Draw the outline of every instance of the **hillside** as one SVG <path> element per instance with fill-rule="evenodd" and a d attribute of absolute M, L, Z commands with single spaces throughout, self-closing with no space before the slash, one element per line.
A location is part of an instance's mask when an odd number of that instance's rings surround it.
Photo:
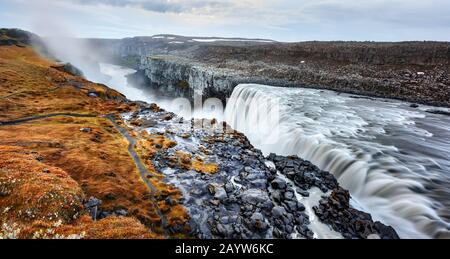
<path fill-rule="evenodd" d="M 128 141 L 118 130 L 113 121 L 104 116 L 108 114 L 114 118 L 117 114 L 137 109 L 138 104 L 129 102 L 119 93 L 103 85 L 93 83 L 64 71 L 61 65 L 40 57 L 28 46 L 29 38 L 14 38 L 14 35 L 0 47 L 0 205 L 2 209 L 0 213 L 1 237 L 35 238 L 163 238 L 165 232 L 161 228 L 160 210 L 155 203 L 147 201 L 152 193 L 142 179 L 128 151 Z M 172 193 L 165 185 L 161 184 L 156 191 Z M 124 125 L 118 117 L 117 125 Z"/>
<path fill-rule="evenodd" d="M 87 239 L 124 238 L 226 238 L 244 239 L 265 238 L 381 238 L 386 239 L 399 238 L 394 229 L 373 220 L 370 214 L 351 208 L 349 192 L 340 187 L 333 175 L 296 156 L 288 157 L 272 155 L 265 157 L 260 150 L 255 149 L 244 135 L 215 120 L 186 120 L 153 104 L 129 101 L 122 94 L 103 85 L 88 81 L 80 76 L 72 66 L 40 57 L 30 46 L 27 34 L 17 37 L 8 33 L 9 40 L 0 49 L 0 238 L 83 238 Z M 311 189 L 323 193 L 318 203 L 308 202 Z"/>

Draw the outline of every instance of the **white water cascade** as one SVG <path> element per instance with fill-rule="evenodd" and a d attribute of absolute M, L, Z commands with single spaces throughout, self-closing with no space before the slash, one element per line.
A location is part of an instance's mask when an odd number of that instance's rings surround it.
<path fill-rule="evenodd" d="M 261 85 L 239 85 L 235 89 L 226 107 L 225 116 L 227 122 L 234 128 L 246 134 L 254 146 L 261 149 L 266 155 L 272 152 L 282 155 L 297 155 L 312 162 L 324 170 L 332 172 L 338 179 L 342 186 L 349 189 L 358 207 L 370 213 L 374 218 L 394 227 L 402 238 L 450 238 L 450 158 L 450 116 L 431 114 L 424 111 L 435 107 L 411 108 L 409 103 L 383 99 L 355 98 L 346 94 L 339 94 L 335 92 L 301 88 L 283 88 Z M 170 100 L 164 100 L 150 92 L 127 84 L 125 76 L 134 70 L 108 64 L 101 64 L 101 71 L 111 77 L 107 84 L 134 100 L 156 102 L 169 110 L 176 112 Z M 224 114 L 206 114 L 210 116 L 221 118 Z M 190 116 L 206 116 L 204 112 Z"/>
<path fill-rule="evenodd" d="M 349 190 L 362 209 L 372 214 L 373 218 L 394 227 L 401 238 L 450 238 L 450 232 L 448 199 L 450 186 L 450 117 L 425 112 L 432 107 L 411 108 L 408 103 L 399 101 L 358 97 L 322 90 L 299 88 L 282 88 L 263 85 L 245 84 L 236 87 L 227 105 L 225 116 L 227 122 L 235 129 L 244 133 L 255 147 L 259 148 L 266 154 L 273 152 L 282 155 L 296 155 L 313 163 L 323 170 L 329 171 L 335 175 L 341 185 Z"/>

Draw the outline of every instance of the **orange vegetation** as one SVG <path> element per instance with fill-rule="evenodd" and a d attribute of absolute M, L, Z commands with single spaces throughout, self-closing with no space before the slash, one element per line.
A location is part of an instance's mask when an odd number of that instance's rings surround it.
<path fill-rule="evenodd" d="M 145 131 L 139 132 L 139 141 L 137 142 L 136 149 L 142 160 L 147 167 L 150 173 L 151 174 L 146 176 L 156 189 L 155 198 L 158 202 L 157 205 L 161 212 L 166 215 L 169 227 L 181 226 L 183 230 L 176 236 L 181 237 L 185 237 L 184 233 L 190 232 L 187 224 L 189 220 L 189 216 L 188 213 L 184 207 L 177 203 L 182 196 L 178 189 L 177 189 L 171 185 L 166 184 L 163 180 L 163 175 L 155 170 L 154 166 L 151 162 L 151 158 L 159 151 L 157 150 L 172 148 L 178 144 L 163 135 L 152 134 L 150 135 Z"/>
<path fill-rule="evenodd" d="M 176 151 L 174 156 L 169 159 L 169 162 L 173 163 L 171 164 L 173 165 L 177 165 L 184 169 L 190 170 L 194 170 L 200 173 L 208 174 L 212 174 L 217 173 L 218 169 L 218 168 L 217 164 L 213 163 L 206 163 L 201 157 L 197 157 L 193 158 L 191 154 L 181 151 Z"/>
<path fill-rule="evenodd" d="M 0 46 L 0 122 L 33 116 L 60 113 L 83 114 L 98 115 L 91 118 L 60 116 L 30 121 L 17 125 L 0 126 L 0 227 L 0 235 L 19 238 L 73 238 L 159 238 L 163 237 L 158 209 L 166 214 L 169 226 L 182 225 L 187 230 L 186 222 L 189 218 L 185 209 L 177 203 L 181 195 L 177 189 L 164 183 L 162 176 L 156 172 L 149 159 L 154 149 L 168 148 L 177 144 L 161 136 L 148 136 L 144 139 L 132 129 L 128 128 L 132 136 L 136 137 L 138 143 L 135 148 L 152 175 L 148 176 L 157 190 L 155 200 L 151 200 L 150 191 L 141 177 L 132 158 L 128 152 L 128 142 L 103 115 L 134 111 L 138 108 L 138 104 L 125 100 L 121 94 L 103 85 L 93 83 L 55 68 L 55 63 L 40 57 L 30 48 L 22 48 L 14 46 Z M 92 196 L 102 200 L 100 209 L 106 211 L 125 210 L 129 213 L 127 217 L 110 217 L 94 222 L 87 216 L 83 206 L 83 200 Z M 184 234 L 175 233 L 174 237 Z M 95 93 L 94 98 L 88 93 Z"/>
<path fill-rule="evenodd" d="M 133 107 L 128 107 L 115 98 L 122 98 L 123 95 L 103 85 L 90 82 L 84 79 L 58 70 L 52 67 L 53 63 L 36 55 L 31 48 L 22 48 L 14 46 L 0 46 L 0 120 L 5 120 L 34 115 L 41 115 L 47 113 L 63 112 L 96 114 L 119 112 L 133 109 Z M 95 93 L 99 96 L 104 98 L 94 98 L 87 96 L 90 92 Z"/>
<path fill-rule="evenodd" d="M 83 208 L 82 201 L 85 195 L 78 183 L 71 178 L 65 170 L 40 161 L 40 155 L 33 151 L 27 151 L 20 147 L 0 146 L 0 238 L 155 238 L 159 236 L 152 233 L 134 218 L 113 217 L 94 222 L 90 217 L 85 215 Z"/>

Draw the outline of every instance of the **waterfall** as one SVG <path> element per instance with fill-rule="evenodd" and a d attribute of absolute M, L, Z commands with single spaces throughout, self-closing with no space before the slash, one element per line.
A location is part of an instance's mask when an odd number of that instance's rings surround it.
<path fill-rule="evenodd" d="M 449 209 L 427 195 L 426 183 L 431 179 L 440 179 L 444 183 L 448 184 L 448 161 L 430 156 L 425 148 L 416 148 L 437 137 L 431 132 L 418 126 L 416 122 L 427 120 L 422 110 L 413 110 L 405 103 L 394 101 L 361 99 L 329 91 L 295 88 L 281 88 L 263 85 L 243 84 L 236 87 L 227 105 L 225 116 L 227 122 L 235 129 L 244 133 L 255 147 L 259 148 L 266 154 L 273 152 L 282 155 L 296 155 L 313 163 L 323 170 L 332 172 L 343 187 L 349 190 L 362 209 L 370 213 L 374 219 L 394 227 L 402 238 L 428 238 L 449 237 L 449 225 L 437 211 L 438 207 L 447 214 Z M 435 148 L 448 153 L 450 149 L 449 137 L 434 141 L 441 146 Z M 450 136 L 450 123 L 443 121 L 443 134 Z M 412 154 L 413 148 L 405 148 L 401 140 L 424 154 Z M 447 185 L 441 188 L 448 190 Z"/>

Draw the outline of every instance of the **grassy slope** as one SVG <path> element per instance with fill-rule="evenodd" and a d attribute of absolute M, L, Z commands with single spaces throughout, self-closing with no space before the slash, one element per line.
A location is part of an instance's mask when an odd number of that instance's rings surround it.
<path fill-rule="evenodd" d="M 163 232 L 160 227 L 160 219 L 148 195 L 149 191 L 141 178 L 127 149 L 128 143 L 113 126 L 110 121 L 101 117 L 91 118 L 55 117 L 28 122 L 20 125 L 0 127 L 0 237 L 39 238 L 66 237 L 105 238 L 161 238 Z M 137 105 L 124 100 L 121 94 L 102 85 L 92 83 L 81 78 L 55 69 L 55 64 L 36 55 L 30 47 L 0 46 L 0 121 L 12 120 L 32 116 L 64 112 L 84 114 L 115 114 L 136 109 Z M 82 200 L 91 196 L 97 197 L 103 201 L 101 208 L 105 210 L 127 209 L 129 217 L 113 217 L 94 222 L 86 214 L 83 209 Z M 186 211 L 180 206 L 167 207 L 164 203 L 158 202 L 167 216 L 170 225 L 180 224 L 185 225 L 188 218 Z M 178 191 L 164 184 L 160 176 L 152 180 L 162 198 L 172 195 L 178 199 L 179 195 Z M 96 92 L 99 98 L 88 97 L 88 92 Z M 91 128 L 90 132 L 81 132 L 80 128 Z M 149 170 L 154 172 L 152 165 L 148 164 Z M 141 136 L 133 131 L 132 136 Z"/>

